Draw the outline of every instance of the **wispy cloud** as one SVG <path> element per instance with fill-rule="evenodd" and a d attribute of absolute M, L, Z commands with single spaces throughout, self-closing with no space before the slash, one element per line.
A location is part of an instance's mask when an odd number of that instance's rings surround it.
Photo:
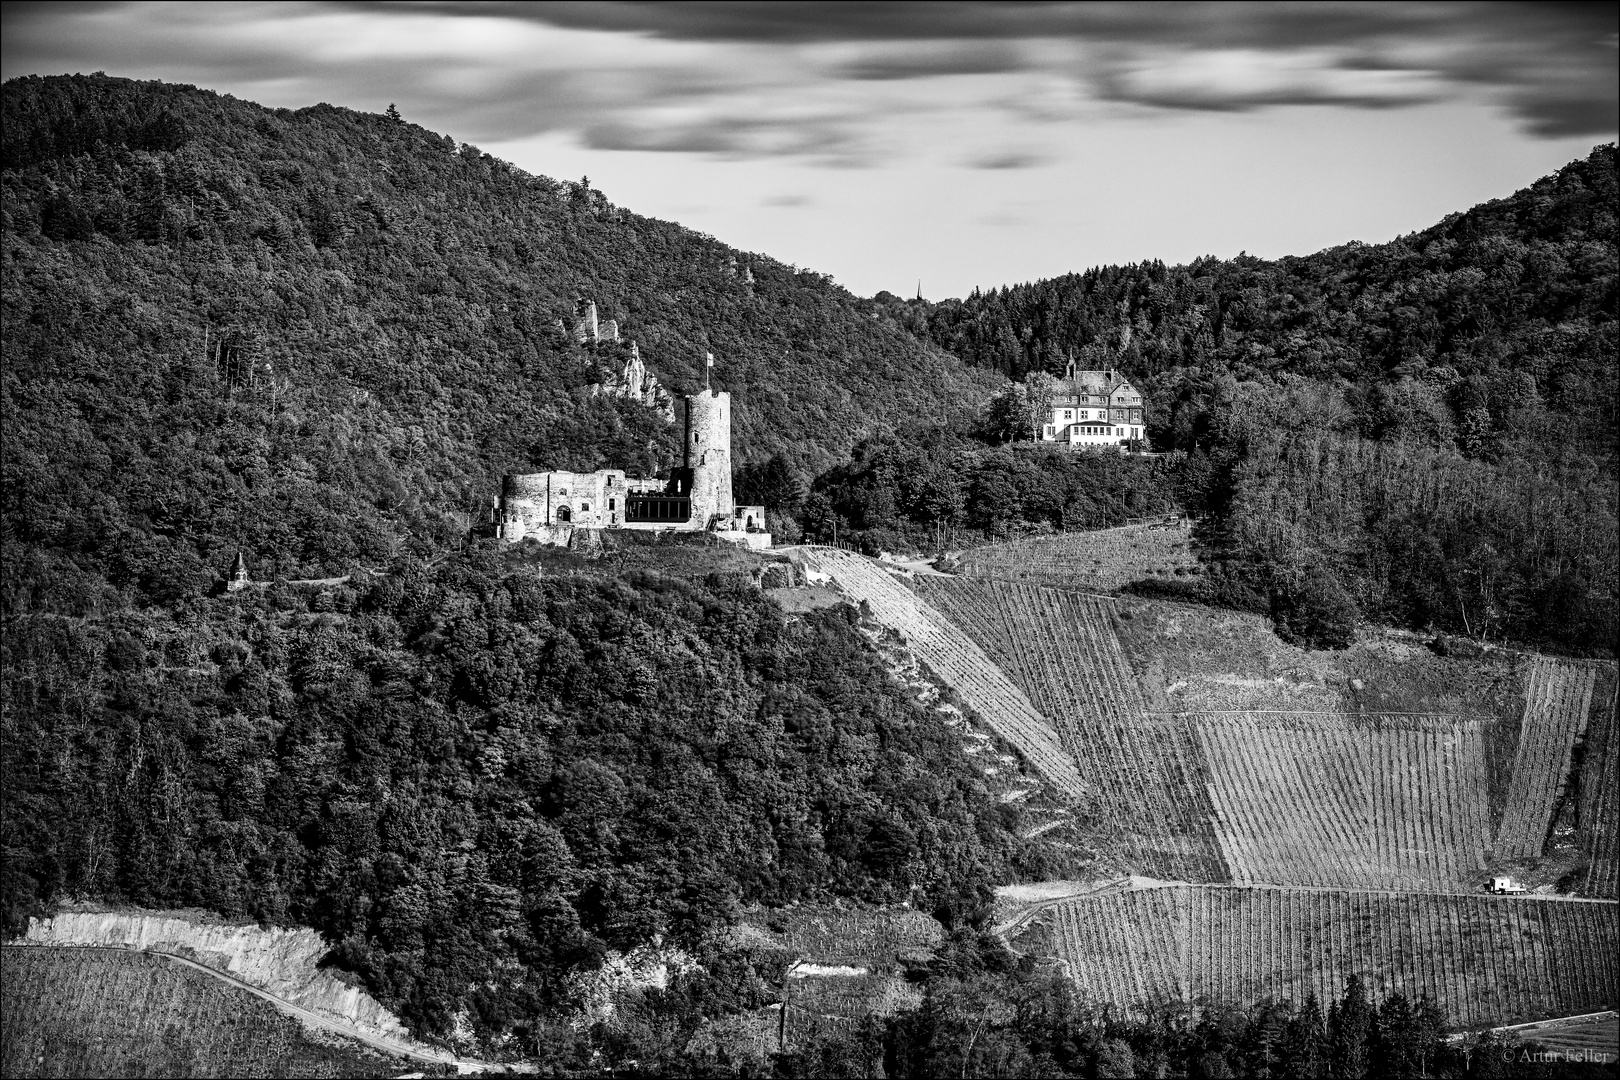
<path fill-rule="evenodd" d="M 1029 151 L 1007 151 L 996 153 L 989 153 L 973 157 L 967 160 L 966 164 L 973 168 L 997 170 L 1002 169 L 1024 169 L 1044 164 L 1049 160 L 1048 156 Z"/>
<path fill-rule="evenodd" d="M 1072 117 L 1056 100 L 1167 111 L 1247 111 L 1282 105 L 1390 109 L 1458 98 L 1485 99 L 1512 113 L 1527 132 L 1546 137 L 1613 134 L 1617 123 L 1616 36 L 1611 5 L 1442 2 L 1421 4 L 1341 3 L 1214 4 L 776 3 L 291 3 L 5 5 L 4 73 L 97 69 L 263 88 L 265 98 L 332 98 L 362 107 L 397 102 L 407 115 L 475 140 L 502 141 L 549 132 L 574 132 L 589 148 L 707 153 L 740 157 L 801 157 L 830 164 L 857 163 L 904 151 L 886 132 L 896 118 L 977 109 L 1021 123 Z M 1026 168 L 1036 157 L 967 147 L 970 162 L 981 168 Z"/>

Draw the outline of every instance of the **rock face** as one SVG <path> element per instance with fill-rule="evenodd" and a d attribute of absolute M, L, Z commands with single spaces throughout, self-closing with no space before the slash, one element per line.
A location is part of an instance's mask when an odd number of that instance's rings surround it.
<path fill-rule="evenodd" d="M 399 1019 L 363 990 L 350 986 L 316 966 L 330 948 L 315 930 L 306 929 L 262 928 L 253 923 L 225 924 L 201 913 L 165 912 L 64 911 L 47 920 L 31 919 L 24 941 L 35 944 L 104 946 L 174 954 L 219 971 L 301 1007 L 375 1035 L 409 1043 L 411 1039 Z"/>
<path fill-rule="evenodd" d="M 647 369 L 641 357 L 638 344 L 632 341 L 629 357 L 621 371 L 610 374 L 591 389 L 593 393 L 604 394 L 635 400 L 646 406 L 657 410 L 670 422 L 674 421 L 673 399 L 669 392 L 659 383 L 657 377 Z"/>

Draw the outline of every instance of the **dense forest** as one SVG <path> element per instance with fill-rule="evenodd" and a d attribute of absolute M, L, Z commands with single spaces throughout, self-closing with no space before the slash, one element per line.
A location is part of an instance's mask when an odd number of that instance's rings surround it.
<path fill-rule="evenodd" d="M 1584 655 L 1615 654 L 1620 554 L 1616 480 L 1620 430 L 1620 337 L 1617 333 L 1616 147 L 1610 144 L 1510 197 L 1450 216 L 1432 228 L 1380 245 L 1353 243 L 1305 257 L 1205 259 L 1173 268 L 1157 262 L 1103 268 L 934 304 L 879 294 L 872 311 L 972 362 L 1022 380 L 1034 373 L 1060 374 L 1071 356 L 1085 368 L 1120 368 L 1143 392 L 1153 448 L 1191 455 L 1176 477 L 1188 509 L 1203 516 L 1209 555 L 1260 591 L 1307 578 L 1330 580 L 1368 620 L 1525 642 Z"/>
<path fill-rule="evenodd" d="M 751 462 L 779 453 L 810 475 L 841 459 L 854 442 L 913 416 L 969 416 L 997 379 L 858 309 L 854 298 L 826 278 L 614 206 L 586 183 L 540 178 L 394 117 L 323 106 L 277 111 L 191 87 L 79 76 L 11 80 L 0 93 L 5 367 L 0 402 L 7 431 L 3 462 L 8 558 L 4 604 L 79 613 L 127 598 L 164 601 L 198 592 L 244 548 L 265 574 L 316 578 L 456 544 L 496 490 L 499 473 L 534 468 L 622 467 L 651 475 L 672 465 L 673 433 L 659 411 L 591 390 L 623 363 L 625 346 L 576 347 L 570 331 L 576 296 L 593 297 L 670 391 L 700 387 L 704 352 L 717 354 L 716 383 L 733 394 L 736 459 Z"/>
<path fill-rule="evenodd" d="M 432 567 L 404 559 L 389 572 L 319 589 L 283 585 L 91 621 L 37 615 L 7 627 L 4 682 L 5 918 L 12 931 L 59 896 L 91 896 L 154 907 L 193 906 L 316 927 L 338 946 L 338 959 L 418 1029 L 443 1034 L 464 1014 L 480 1035 L 502 1035 L 579 1001 L 572 975 L 594 969 L 607 953 L 660 940 L 727 968 L 723 937 L 743 904 L 831 899 L 916 904 L 955 924 L 973 921 L 1023 857 L 1016 807 L 995 804 L 955 734 L 928 719 L 857 633 L 853 607 L 788 617 L 729 563 L 739 558 L 718 541 L 686 553 L 694 573 L 670 573 L 668 552 L 635 546 L 590 569 L 572 552 L 484 545 Z"/>

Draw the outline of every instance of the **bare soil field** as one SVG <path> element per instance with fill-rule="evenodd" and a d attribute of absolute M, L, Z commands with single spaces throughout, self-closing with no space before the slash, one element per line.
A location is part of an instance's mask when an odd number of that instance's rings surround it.
<path fill-rule="evenodd" d="M 241 1076 L 266 1077 L 388 1077 L 423 1069 L 422 1065 L 383 1055 L 362 1044 L 309 1030 L 262 999 L 158 955 L 114 950 L 16 946 L 0 949 L 0 1075 L 11 1077 L 71 1076 L 182 1077 Z"/>
<path fill-rule="evenodd" d="M 1010 940 L 1016 950 L 1061 958 L 1082 991 L 1125 1008 L 1165 1001 L 1255 1002 L 1269 997 L 1298 1002 L 1312 991 L 1323 1001 L 1338 995 L 1348 975 L 1361 974 L 1375 998 L 1393 992 L 1433 998 L 1455 1026 L 1478 1028 L 1609 1009 L 1620 996 L 1620 909 L 1612 903 L 1575 900 L 1227 886 L 1166 886 L 1053 901 L 1028 920 Z"/>
<path fill-rule="evenodd" d="M 1192 545 L 1192 531 L 1185 523 L 1172 528 L 1155 528 L 1143 525 L 1031 538 L 969 549 L 959 557 L 955 571 L 963 576 L 1024 582 L 1062 588 L 1109 592 L 1137 580 L 1196 577 L 1202 571 Z"/>
<path fill-rule="evenodd" d="M 1116 633 L 1133 670 L 1141 680 L 1150 709 L 1181 712 L 1221 712 L 1250 710 L 1406 712 L 1518 719 L 1523 698 L 1522 654 L 1494 649 L 1472 658 L 1436 655 L 1418 635 L 1367 627 L 1351 647 L 1341 651 L 1307 650 L 1281 642 L 1264 616 L 1179 603 L 1123 597 L 1117 601 Z"/>

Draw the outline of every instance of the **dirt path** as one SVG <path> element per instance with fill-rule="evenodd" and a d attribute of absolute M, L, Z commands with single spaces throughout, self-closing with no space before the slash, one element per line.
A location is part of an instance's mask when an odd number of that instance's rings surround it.
<path fill-rule="evenodd" d="M 7 944 L 5 948 L 39 948 L 139 952 L 160 956 L 171 962 L 189 967 L 268 1002 L 305 1025 L 356 1040 L 383 1052 L 417 1062 L 454 1066 L 459 1074 L 467 1075 L 488 1072 L 536 1072 L 536 1066 L 501 1065 L 470 1059 L 461 1059 L 449 1053 L 411 1045 L 368 1033 L 349 1025 L 294 1004 L 276 995 L 223 972 L 174 953 L 153 949 L 132 949 L 109 946 L 42 944 Z"/>

